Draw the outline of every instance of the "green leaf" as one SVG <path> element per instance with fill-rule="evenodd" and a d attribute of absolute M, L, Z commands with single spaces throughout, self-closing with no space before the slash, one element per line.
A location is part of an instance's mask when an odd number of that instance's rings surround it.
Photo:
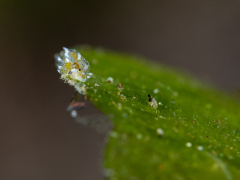
<path fill-rule="evenodd" d="M 153 63 L 137 56 L 118 53 L 105 50 L 80 47 L 76 49 L 89 61 L 93 75 L 86 83 L 87 92 L 86 95 L 94 104 L 99 109 L 105 114 L 109 116 L 114 125 L 114 129 L 110 133 L 103 160 L 107 178 L 113 180 L 120 179 L 143 180 L 174 179 L 238 179 L 240 176 L 240 163 L 239 142 L 240 133 L 239 129 L 240 111 L 240 104 L 232 99 L 227 95 L 212 88 L 185 74 L 161 65 Z M 149 105 L 148 93 L 159 103 L 157 109 Z M 113 82 L 106 82 L 109 77 L 113 77 Z M 121 88 L 117 87 L 121 83 Z"/>

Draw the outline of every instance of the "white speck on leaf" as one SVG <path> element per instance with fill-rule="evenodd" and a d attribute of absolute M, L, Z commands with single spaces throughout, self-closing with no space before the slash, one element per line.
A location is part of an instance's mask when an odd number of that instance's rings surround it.
<path fill-rule="evenodd" d="M 155 90 L 154 88 L 154 93 L 158 93 L 159 91 L 159 89 L 157 87 Z"/>
<path fill-rule="evenodd" d="M 159 136 L 163 136 L 164 134 L 164 133 L 163 129 L 159 128 L 156 130 L 156 131 Z"/>
<path fill-rule="evenodd" d="M 202 146 L 197 146 L 197 148 L 200 152 L 201 151 L 204 149 Z"/>

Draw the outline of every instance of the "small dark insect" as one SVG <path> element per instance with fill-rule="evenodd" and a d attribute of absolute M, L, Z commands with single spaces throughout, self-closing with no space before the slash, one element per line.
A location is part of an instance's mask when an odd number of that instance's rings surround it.
<path fill-rule="evenodd" d="M 148 101 L 151 102 L 152 100 L 152 98 L 150 94 L 148 94 L 148 99 L 149 97 Z"/>
<path fill-rule="evenodd" d="M 208 135 L 207 137 L 206 135 L 206 139 L 209 139 Z"/>
<path fill-rule="evenodd" d="M 81 69 L 78 70 L 81 71 Z"/>
<path fill-rule="evenodd" d="M 69 71 L 68 74 L 72 74 L 72 71 Z"/>

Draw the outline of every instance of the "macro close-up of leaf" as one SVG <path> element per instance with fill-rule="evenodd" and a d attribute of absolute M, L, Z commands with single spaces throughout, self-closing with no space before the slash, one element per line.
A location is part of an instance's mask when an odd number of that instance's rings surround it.
<path fill-rule="evenodd" d="M 62 0 L 56 1 L 0 0 L 0 74 L 2 87 L 0 91 L 1 98 L 0 153 L 0 180 L 169 180 L 197 180 L 203 179 L 236 180 L 240 179 L 240 80 L 240 38 L 239 13 L 240 1 L 222 0 L 200 1 L 196 0 L 120 1 L 107 0 L 103 1 L 93 0 L 66 1 Z"/>
<path fill-rule="evenodd" d="M 121 179 L 141 180 L 174 179 L 237 179 L 240 175 L 239 169 L 240 165 L 239 143 L 240 139 L 239 122 L 240 114 L 239 112 L 240 106 L 239 102 L 226 93 L 218 91 L 210 85 L 203 83 L 190 75 L 164 65 L 158 64 L 139 56 L 115 52 L 99 48 L 93 48 L 86 46 L 74 47 L 89 63 L 90 67 L 91 77 L 81 84 L 75 84 L 76 90 L 84 84 L 84 93 L 87 99 L 91 101 L 94 105 L 98 109 L 107 116 L 113 127 L 109 134 L 101 164 L 106 179 L 114 180 Z"/>

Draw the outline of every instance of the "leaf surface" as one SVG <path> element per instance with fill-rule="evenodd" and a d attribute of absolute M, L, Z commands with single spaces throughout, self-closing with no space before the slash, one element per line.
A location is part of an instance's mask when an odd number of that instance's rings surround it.
<path fill-rule="evenodd" d="M 105 114 L 109 116 L 114 125 L 105 150 L 104 161 L 104 166 L 106 170 L 107 179 L 155 180 L 162 179 L 238 179 L 240 176 L 239 132 L 240 122 L 240 104 L 232 99 L 227 95 L 212 88 L 187 75 L 170 68 L 160 65 L 136 56 L 108 51 L 103 49 L 81 48 L 76 49 L 89 61 L 93 75 L 86 83 L 87 91 L 87 96 L 94 104 L 98 108 Z M 157 101 L 159 107 L 155 108 L 149 105 L 149 101 L 148 94 Z M 113 77 L 113 82 L 106 82 L 109 77 Z"/>

